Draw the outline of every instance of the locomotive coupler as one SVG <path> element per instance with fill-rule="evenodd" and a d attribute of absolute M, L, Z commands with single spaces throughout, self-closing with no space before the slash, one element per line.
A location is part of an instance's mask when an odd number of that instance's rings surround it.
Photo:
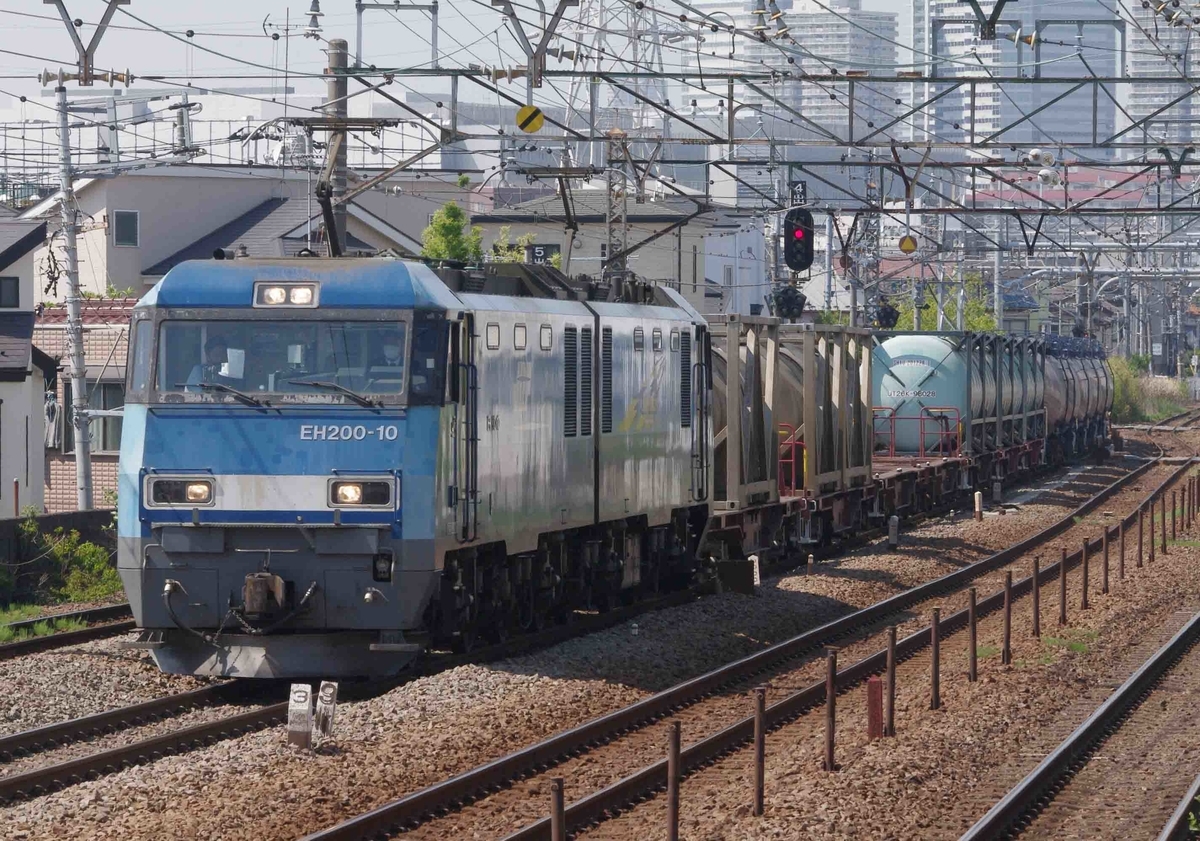
<path fill-rule="evenodd" d="M 256 618 L 268 615 L 286 606 L 286 583 L 280 576 L 267 572 L 255 572 L 247 575 L 244 580 L 243 595 L 244 615 L 248 618 Z"/>

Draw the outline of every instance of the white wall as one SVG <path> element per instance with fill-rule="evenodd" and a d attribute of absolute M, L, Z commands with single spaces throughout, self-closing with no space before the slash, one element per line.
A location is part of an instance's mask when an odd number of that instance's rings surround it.
<path fill-rule="evenodd" d="M 0 382 L 0 517 L 10 517 L 14 514 L 13 479 L 19 482 L 18 510 L 29 505 L 42 511 L 44 496 L 44 421 L 43 408 L 45 389 L 44 376 L 40 368 L 33 365 L 30 359 L 31 372 L 23 382 Z M 5 276 L 16 276 L 20 278 L 19 310 L 31 313 L 35 302 L 36 248 L 2 271 Z"/>
<path fill-rule="evenodd" d="M 766 239 L 762 230 L 756 228 L 749 231 L 712 232 L 704 239 L 705 261 L 705 277 L 723 289 L 721 312 L 751 315 L 751 305 L 762 305 L 761 315 L 768 315 L 766 301 L 770 293 L 767 270 Z"/>
<path fill-rule="evenodd" d="M 683 295 L 693 306 L 702 311 L 705 263 L 705 234 L 707 226 L 693 224 L 663 236 L 631 255 L 628 262 L 630 269 L 639 276 L 653 282 L 674 286 L 678 282 Z M 581 223 L 577 237 L 579 245 L 572 250 L 570 275 L 584 274 L 599 278 L 601 271 L 601 245 L 607 242 L 605 225 L 598 223 Z M 565 250 L 564 227 L 561 221 L 532 224 L 489 222 L 478 223 L 483 230 L 483 251 L 489 253 L 500 232 L 500 227 L 510 226 L 510 244 L 525 233 L 534 233 L 534 244 L 557 244 Z M 633 245 L 664 227 L 665 223 L 630 224 L 628 242 Z"/>

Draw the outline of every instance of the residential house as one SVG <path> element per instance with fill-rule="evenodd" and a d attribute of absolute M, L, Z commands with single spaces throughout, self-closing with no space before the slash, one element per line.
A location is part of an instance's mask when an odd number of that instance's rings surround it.
<path fill-rule="evenodd" d="M 627 207 L 629 246 L 648 241 L 629 256 L 628 267 L 641 279 L 675 287 L 699 310 L 705 310 L 706 236 L 715 230 L 735 229 L 737 225 L 716 209 L 696 216 L 697 202 L 669 192 L 663 192 L 644 202 L 629 201 Z M 550 195 L 506 207 L 498 207 L 472 216 L 471 223 L 482 227 L 485 256 L 501 238 L 501 228 L 508 228 L 510 244 L 522 235 L 533 234 L 533 261 L 549 261 L 552 255 L 562 253 L 568 241 L 563 200 L 560 195 Z M 601 276 L 603 263 L 607 258 L 607 194 L 603 189 L 589 188 L 572 190 L 573 216 L 579 227 L 571 239 L 571 259 L 566 269 L 570 275 Z"/>
<path fill-rule="evenodd" d="M 70 378 L 61 372 L 69 365 L 66 309 L 62 306 L 43 307 L 33 331 L 35 343 L 58 362 L 60 373 L 46 397 L 45 464 L 44 490 L 45 508 L 49 514 L 77 510 L 77 491 L 74 453 L 75 435 L 70 419 L 72 407 Z M 119 299 L 85 299 L 81 305 L 86 384 L 90 409 L 118 409 L 124 405 L 128 326 L 136 298 Z M 89 423 L 92 462 L 93 504 L 97 509 L 114 507 L 117 485 L 117 467 L 122 426 L 121 417 L 99 417 Z"/>
<path fill-rule="evenodd" d="M 50 357 L 34 346 L 35 268 L 34 254 L 46 239 L 46 223 L 0 219 L 0 516 L 15 516 L 27 506 L 42 511 L 44 464 L 44 406 L 48 380 L 53 380 L 56 366 Z"/>
<path fill-rule="evenodd" d="M 78 247 L 81 290 L 104 297 L 119 292 L 139 297 L 174 263 L 186 258 L 211 258 L 216 249 L 262 257 L 293 255 L 306 246 L 324 254 L 324 226 L 309 173 L 266 167 L 224 167 L 189 165 L 132 171 L 105 178 L 80 179 L 75 182 L 76 200 L 80 209 Z M 467 205 L 479 197 L 447 180 L 412 175 L 388 181 L 378 189 L 365 192 L 347 204 L 347 253 L 388 249 L 404 255 L 418 252 L 420 235 L 435 211 L 451 200 Z M 61 277 L 65 258 L 61 237 L 55 236 L 34 255 L 42 285 L 50 287 L 43 300 L 63 301 L 66 286 Z M 58 233 L 59 193 L 24 211 L 22 218 L 48 221 L 52 234 Z"/>

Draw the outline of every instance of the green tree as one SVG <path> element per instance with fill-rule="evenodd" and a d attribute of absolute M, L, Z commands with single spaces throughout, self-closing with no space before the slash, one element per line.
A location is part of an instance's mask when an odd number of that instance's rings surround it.
<path fill-rule="evenodd" d="M 534 233 L 527 233 L 517 237 L 514 243 L 511 239 L 511 226 L 501 226 L 496 239 L 493 244 L 491 258 L 493 262 L 502 263 L 526 263 L 527 247 L 533 244 L 535 237 Z"/>
<path fill-rule="evenodd" d="M 993 313 L 988 302 L 988 291 L 981 277 L 976 274 L 966 275 L 965 330 L 977 332 L 991 332 L 997 329 Z M 933 331 L 937 329 L 937 308 L 933 288 L 926 288 L 926 307 L 920 311 L 919 326 L 914 327 L 914 305 L 910 296 L 903 299 L 890 301 L 900 313 L 895 329 Z M 948 286 L 945 310 L 951 329 L 957 324 L 957 296 Z"/>
<path fill-rule="evenodd" d="M 482 230 L 479 226 L 469 227 L 466 214 L 460 206 L 451 201 L 435 212 L 430 224 L 422 233 L 422 256 L 432 259 L 442 259 L 473 263 L 482 262 Z"/>
<path fill-rule="evenodd" d="M 457 186 L 464 189 L 468 187 L 470 183 L 470 176 L 464 173 L 460 173 L 456 180 Z"/>

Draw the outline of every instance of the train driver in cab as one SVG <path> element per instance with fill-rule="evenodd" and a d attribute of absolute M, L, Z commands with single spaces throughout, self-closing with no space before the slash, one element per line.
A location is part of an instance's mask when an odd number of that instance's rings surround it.
<path fill-rule="evenodd" d="M 228 341 L 220 334 L 209 337 L 204 346 L 204 356 L 203 363 L 194 366 L 187 380 L 187 385 L 192 386 L 204 383 L 220 383 L 228 385 L 234 384 L 235 380 L 222 374 L 223 366 L 228 362 Z M 186 389 L 194 392 L 200 389 Z"/>

